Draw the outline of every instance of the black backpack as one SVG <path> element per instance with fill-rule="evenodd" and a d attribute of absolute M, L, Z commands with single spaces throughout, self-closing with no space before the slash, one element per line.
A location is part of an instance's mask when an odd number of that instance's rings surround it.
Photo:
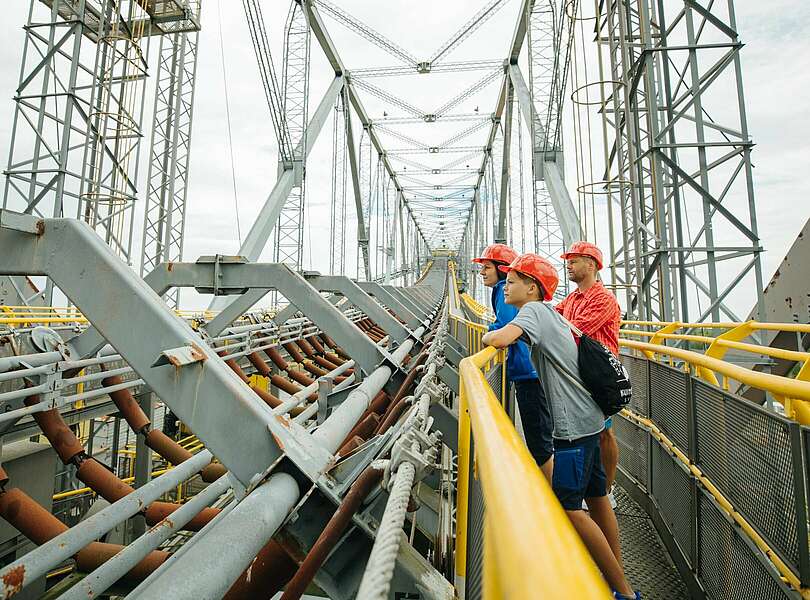
<path fill-rule="evenodd" d="M 586 335 L 572 324 L 568 322 L 569 327 L 579 339 L 578 350 L 578 363 L 579 377 L 577 377 L 546 352 L 542 353 L 576 385 L 591 395 L 593 399 L 607 417 L 619 412 L 629 404 L 632 396 L 632 388 L 629 376 L 624 366 L 620 361 L 609 349 L 599 342 Z"/>

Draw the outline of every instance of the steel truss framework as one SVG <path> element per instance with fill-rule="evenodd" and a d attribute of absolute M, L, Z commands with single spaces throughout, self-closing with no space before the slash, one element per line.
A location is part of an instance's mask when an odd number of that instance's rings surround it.
<path fill-rule="evenodd" d="M 188 175 L 191 151 L 191 137 L 198 51 L 199 32 L 165 34 L 160 41 L 158 72 L 156 78 L 155 107 L 154 112 L 142 249 L 141 275 L 151 272 L 160 262 L 180 261 L 182 257 L 186 214 L 186 205 L 189 179 Z M 175 307 L 179 304 L 176 293 L 168 299 Z"/>
<path fill-rule="evenodd" d="M 305 11 L 300 3 L 292 2 L 285 27 L 283 85 L 284 95 L 284 121 L 288 129 L 293 151 L 292 157 L 296 179 L 281 212 L 276 230 L 275 261 L 287 264 L 298 270 L 302 268 L 304 219 L 306 187 L 306 155 L 302 150 L 306 143 L 308 117 L 310 65 L 310 30 Z"/>
<path fill-rule="evenodd" d="M 611 0 L 599 6 L 596 31 L 605 67 L 602 85 L 602 114 L 614 140 L 603 182 L 595 184 L 594 191 L 608 196 L 622 236 L 612 246 L 615 282 L 626 290 L 628 313 L 644 319 L 699 321 L 707 318 L 739 320 L 727 299 L 737 289 L 757 290 L 756 314 L 762 315 L 763 281 L 750 158 L 753 144 L 748 131 L 740 63 L 741 41 L 737 32 L 733 3 L 715 3 Z"/>
<path fill-rule="evenodd" d="M 357 478 L 381 453 L 385 454 L 413 419 L 403 419 L 335 472 L 335 452 L 381 388 L 393 394 L 404 381 L 403 357 L 412 349 L 421 347 L 427 327 L 437 317 L 447 271 L 438 267 L 426 284 L 405 290 L 369 283 L 362 288 L 344 276 L 311 276 L 306 280 L 283 264 L 255 264 L 219 257 L 203 257 L 195 263 L 163 263 L 141 281 L 86 224 L 74 219 L 44 219 L 4 211 L 0 215 L 0 275 L 49 275 L 75 302 L 90 322 L 101 325 L 105 338 L 91 326 L 58 352 L 0 361 L 0 371 L 25 365 L 28 370 L 61 358 L 95 357 L 109 340 L 108 360 L 125 360 L 150 388 L 161 397 L 209 448 L 165 478 L 159 478 L 113 504 L 103 517 L 68 530 L 53 544 L 43 546 L 6 568 L 11 570 L 23 565 L 21 587 L 89 542 L 104 522 L 108 530 L 205 466 L 214 453 L 230 473 L 202 494 L 165 529 L 168 535 L 185 525 L 191 516 L 229 488 L 239 500 L 228 517 L 195 536 L 186 553 L 179 553 L 168 569 L 172 576 L 155 575 L 133 591 L 132 597 L 168 597 L 183 589 L 182 594 L 224 594 L 296 508 L 304 517 L 296 527 L 290 521 L 285 534 L 295 539 L 296 548 L 309 548 L 326 524 L 324 507 L 343 498 Z M 292 330 L 315 327 L 335 340 L 354 360 L 334 373 L 354 367 L 355 386 L 327 384 L 328 378 L 315 385 L 324 400 L 309 405 L 308 418 L 319 425 L 313 433 L 304 418 L 280 418 L 290 403 L 270 410 L 219 356 L 235 361 L 261 349 L 285 343 L 275 324 L 262 322 L 247 328 L 265 334 L 235 345 L 245 326 L 228 329 L 230 318 L 218 317 L 206 324 L 207 336 L 194 331 L 159 298 L 174 287 L 193 287 L 204 293 L 262 295 L 275 288 L 293 304 L 274 318 L 281 326 L 301 310 L 310 320 L 292 318 Z M 353 597 L 372 545 L 376 520 L 385 502 L 385 494 L 351 520 L 351 543 L 342 547 L 341 554 L 352 559 L 357 576 L 348 576 L 343 568 L 328 562 L 316 577 L 318 584 L 336 597 Z M 393 559 L 391 585 L 407 593 L 419 591 L 423 597 L 450 600 L 453 586 L 409 544 L 403 544 Z M 129 568 L 110 562 L 69 593 L 97 595 Z M 375 344 L 348 315 L 359 308 L 361 321 L 371 319 L 385 329 L 386 338 Z M 122 301 L 116 308 L 130 317 L 109 322 L 103 314 L 109 310 L 105 289 L 119 291 Z M 429 378 L 440 376 L 457 391 L 457 376 L 452 367 L 432 365 Z M 296 478 L 274 471 L 282 452 L 295 468 Z M 220 557 L 208 547 L 231 538 L 234 551 Z M 139 539 L 125 549 L 127 555 L 143 556 L 151 549 Z M 196 570 L 216 555 L 216 566 L 194 576 L 179 575 L 189 569 Z M 453 423 L 439 407 L 434 418 L 451 434 Z M 336 292 L 344 304 L 339 310 L 322 292 Z M 50 410 L 53 404 L 45 401 L 40 410 Z M 105 359 L 90 358 L 92 365 Z M 435 437 L 421 451 L 427 452 Z"/>
<path fill-rule="evenodd" d="M 340 95 L 335 105 L 333 134 L 332 195 L 330 233 L 330 247 L 332 251 L 330 258 L 330 272 L 339 275 L 345 274 L 346 264 L 346 235 L 347 201 L 346 193 L 347 175 L 346 131 L 347 109 L 344 105 L 344 96 Z"/>
<path fill-rule="evenodd" d="M 95 95 L 87 104 L 86 156 L 79 175 L 57 170 L 54 183 L 22 178 L 22 163 L 10 163 L 7 188 L 45 197 L 54 186 L 75 185 L 76 218 L 56 218 L 27 202 L 16 212 L 0 210 L 0 276 L 48 276 L 78 307 L 91 325 L 50 352 L 0 359 L 0 372 L 21 369 L 32 385 L 3 396 L 5 420 L 58 409 L 76 400 L 62 395 L 61 377 L 114 356 L 152 393 L 163 399 L 207 448 L 150 483 L 149 449 L 141 445 L 138 487 L 96 515 L 0 570 L 0 576 L 22 573 L 21 587 L 47 572 L 202 469 L 216 456 L 223 476 L 159 523 L 172 535 L 218 495 L 231 490 L 233 501 L 133 592 L 131 598 L 225 596 L 237 584 L 267 595 L 255 557 L 261 553 L 301 563 L 329 530 L 330 518 L 371 472 L 376 478 L 310 577 L 333 598 L 365 597 L 380 571 L 388 575 L 378 595 L 450 600 L 455 594 L 447 579 L 454 518 L 442 485 L 452 479 L 458 427 L 446 400 L 458 387 L 459 346 L 449 340 L 445 299 L 450 272 L 445 255 L 457 249 L 462 279 L 475 292 L 479 281 L 469 273 L 470 259 L 492 240 L 516 242 L 515 214 L 526 218 L 520 171 L 523 133 L 531 147 L 533 235 L 518 234 L 524 247 L 530 239 L 550 256 L 580 236 L 578 217 L 563 180 L 561 122 L 572 21 L 577 18 L 577 2 L 523 2 L 506 62 L 428 112 L 375 86 L 351 79 L 324 27 L 317 6 L 421 74 L 441 71 L 449 54 L 505 3 L 491 0 L 423 62 L 325 0 L 294 1 L 286 30 L 283 103 L 280 99 L 260 13 L 246 0 L 247 13 L 282 157 L 277 181 L 237 257 L 205 256 L 192 263 L 163 259 L 181 253 L 196 52 L 182 31 L 164 39 L 150 174 L 149 198 L 160 216 L 148 222 L 153 266 L 142 280 L 133 273 L 121 243 L 111 244 L 112 215 L 97 210 L 127 193 L 138 169 L 114 166 L 126 162 L 136 141 L 124 135 L 138 120 L 118 107 L 115 114 L 125 126 L 109 129 L 111 90 L 138 83 L 143 76 L 116 75 L 115 58 L 90 74 Z M 738 49 L 733 10 L 723 17 L 691 0 L 675 15 L 663 0 L 607 0 L 596 20 L 597 39 L 607 50 L 611 73 L 600 108 L 617 134 L 604 182 L 613 207 L 621 207 L 623 240 L 611 257 L 615 272 L 624 271 L 630 309 L 648 318 L 690 318 L 685 282 L 713 300 L 700 316 L 731 314 L 723 301 L 751 270 L 761 288 L 744 102 L 740 99 L 738 127 L 714 120 L 707 88 L 730 68 L 741 96 Z M 306 161 L 319 133 L 333 114 L 335 155 L 331 240 L 342 247 L 331 268 L 345 272 L 346 176 L 350 176 L 357 228 L 359 283 L 343 275 L 300 274 Z M 144 534 L 67 593 L 69 598 L 98 596 L 151 550 L 156 530 Z M 424 500 L 410 519 L 433 551 L 428 560 L 411 541 L 400 541 L 404 517 L 383 540 L 392 497 L 404 507 L 415 478 L 426 482 L 412 492 Z M 221 312 L 189 322 L 177 316 L 161 298 L 184 286 L 231 302 L 215 302 Z M 308 110 L 309 36 L 314 36 L 334 70 L 335 78 L 310 118 Z M 287 385 L 276 371 L 299 372 L 287 363 L 324 370 L 281 397 L 262 396 L 248 375 Z M 402 130 L 414 120 L 462 123 L 450 137 L 428 143 Z M 498 102 L 489 116 L 449 111 L 499 80 Z M 385 123 L 370 119 L 360 99 L 367 92 L 405 112 Z M 715 246 L 721 217 L 751 241 L 751 246 Z M 281 294 L 290 304 L 274 314 L 245 313 L 270 291 Z M 724 288 L 718 261 L 752 259 Z M 69 160 L 46 145 L 43 126 L 35 127 L 34 164 L 47 149 L 49 159 Z M 131 48 L 141 34 L 113 42 L 103 25 L 93 43 Z M 370 410 L 386 397 L 402 403 L 394 418 Z M 275 230 L 277 263 L 256 262 Z M 270 368 L 256 353 L 281 347 L 287 352 Z M 47 396 L 39 405 L 22 407 L 18 401 L 37 392 Z M 528 36 L 529 82 L 518 62 Z M 44 85 L 38 117 L 52 120 Z M 741 222 L 734 198 L 749 208 L 750 226 Z M 396 548 L 382 569 L 378 546 Z M 65 37 L 82 36 L 93 30 L 82 22 Z M 23 89 L 42 73 L 24 70 Z M 72 111 L 82 111 L 82 102 L 68 93 Z M 88 460 L 81 453 L 69 461 L 77 469 Z M 713 49 L 714 64 L 695 58 Z M 439 430 L 447 447 L 438 461 Z M 317 351 L 318 338 L 336 352 Z M 486 140 L 475 146 L 471 138 L 486 131 Z M 386 152 L 390 139 L 404 146 Z M 687 225 L 698 214 L 697 234 Z M 743 195 L 730 193 L 742 179 Z M 56 49 L 47 60 L 69 55 Z M 146 24 L 130 15 L 125 24 Z M 441 463 L 441 478 L 429 475 Z M 117 241 L 127 239 L 119 223 Z M 73 121 L 57 115 L 60 126 Z"/>
<path fill-rule="evenodd" d="M 557 211 L 546 181 L 544 168 L 545 162 L 554 162 L 562 172 L 562 113 L 563 95 L 566 85 L 571 39 L 571 29 L 578 10 L 578 0 L 551 0 L 546 2 L 536 1 L 528 16 L 528 59 L 531 96 L 535 111 L 531 123 L 531 135 L 533 154 L 532 168 L 534 185 L 534 208 L 536 244 L 536 252 L 557 266 L 561 282 L 566 280 L 564 266 L 559 257 L 567 244 L 573 241 L 564 237 Z M 560 289 L 563 294 L 568 290 L 563 284 Z"/>
<path fill-rule="evenodd" d="M 50 3 L 49 16 L 43 22 L 37 0 L 31 0 L 20 77 L 15 96 L 15 112 L 3 203 L 3 207 L 43 216 L 69 216 L 82 219 L 91 224 L 119 255 L 130 261 L 138 160 L 148 47 L 143 38 L 149 33 L 147 15 L 136 2 L 91 4 L 59 1 Z"/>

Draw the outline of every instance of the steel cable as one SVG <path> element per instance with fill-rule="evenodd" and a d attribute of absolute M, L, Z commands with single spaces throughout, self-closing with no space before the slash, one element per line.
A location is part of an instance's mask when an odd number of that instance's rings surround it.
<path fill-rule="evenodd" d="M 404 462 L 398 467 L 382 519 L 357 596 L 357 600 L 383 600 L 387 599 L 399 546 L 404 535 L 403 526 L 411 490 L 415 476 L 415 468 L 410 462 Z"/>

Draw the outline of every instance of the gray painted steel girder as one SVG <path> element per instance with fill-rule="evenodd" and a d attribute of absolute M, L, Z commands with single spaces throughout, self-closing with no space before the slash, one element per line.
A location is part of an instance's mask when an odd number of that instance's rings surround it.
<path fill-rule="evenodd" d="M 425 318 L 431 313 L 430 308 L 419 299 L 407 293 L 403 290 L 389 285 L 384 285 L 383 288 L 391 294 L 399 298 L 401 302 L 412 307 L 417 313 L 422 314 Z"/>
<path fill-rule="evenodd" d="M 381 302 L 393 310 L 401 318 L 405 321 L 411 329 L 415 329 L 425 323 L 408 308 L 379 284 L 375 282 L 356 282 L 361 289 L 377 298 Z"/>
<path fill-rule="evenodd" d="M 339 310 L 326 299 L 300 275 L 290 269 L 287 265 L 278 263 L 231 263 L 227 262 L 213 263 L 167 263 L 159 265 L 149 276 L 150 283 L 160 295 L 172 287 L 211 288 L 214 281 L 221 292 L 238 291 L 248 288 L 274 289 L 283 295 L 323 331 L 335 340 L 355 361 L 368 374 L 378 366 L 385 361 L 395 365 L 387 352 L 375 344 L 365 335 Z"/>
<path fill-rule="evenodd" d="M 276 224 L 286 201 L 296 183 L 296 179 L 300 179 L 300 172 L 296 174 L 296 169 L 291 168 L 281 171 L 275 185 L 266 200 L 251 228 L 240 247 L 239 255 L 244 256 L 252 261 L 257 261 L 265 247 Z M 297 153 L 303 150 L 304 160 L 310 154 L 311 150 L 332 110 L 336 100 L 344 85 L 344 78 L 340 74 L 334 79 L 321 101 L 308 125 L 302 140 L 306 140 L 306 147 L 298 148 Z M 230 301 L 225 298 L 215 298 L 211 304 L 211 309 L 222 310 Z"/>
<path fill-rule="evenodd" d="M 231 511 L 206 531 L 197 534 L 188 549 L 180 555 L 166 562 L 166 566 L 139 586 L 127 597 L 134 600 L 159 598 L 163 600 L 187 600 L 218 599 L 223 596 L 280 527 L 298 500 L 300 493 L 297 482 L 290 474 L 279 473 L 271 476 L 268 481 L 250 493 Z"/>
<path fill-rule="evenodd" d="M 386 331 L 398 345 L 410 336 L 411 332 L 407 329 L 395 318 L 354 282 L 346 276 L 330 275 L 308 275 L 305 279 L 319 291 L 327 291 L 338 292 L 344 296 L 355 306 Z"/>
<path fill-rule="evenodd" d="M 175 315 L 156 292 L 119 259 L 97 234 L 84 222 L 71 219 L 38 219 L 29 216 L 30 226 L 0 229 L 0 275 L 48 275 L 143 379 L 198 436 L 245 489 L 255 485 L 281 453 L 277 440 L 296 465 L 313 477 L 327 468 L 333 458 L 314 442 L 302 427 L 293 422 L 281 422 L 255 394 L 201 339 L 185 321 Z M 184 366 L 153 366 L 166 350 L 191 347 L 199 360 Z"/>
<path fill-rule="evenodd" d="M 581 226 L 573 202 L 565 185 L 558 162 L 547 160 L 542 156 L 537 156 L 536 148 L 533 152 L 535 163 L 540 162 L 538 173 L 544 174 L 551 201 L 557 217 L 565 246 L 568 247 L 573 243 L 581 238 Z M 534 122 L 534 107 L 529 89 L 517 64 L 510 64 L 508 70 L 521 111 L 524 117 L 524 122 L 531 136 L 531 127 Z"/>

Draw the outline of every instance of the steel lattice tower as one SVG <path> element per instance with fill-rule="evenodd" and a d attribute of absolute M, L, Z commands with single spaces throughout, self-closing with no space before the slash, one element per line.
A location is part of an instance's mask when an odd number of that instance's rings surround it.
<path fill-rule="evenodd" d="M 29 10 L 20 76 L 15 98 L 15 111 L 3 202 L 3 207 L 45 217 L 76 217 L 87 221 L 119 256 L 130 263 L 133 226 L 132 216 L 136 200 L 144 90 L 148 59 L 140 41 L 151 33 L 149 16 L 137 2 L 93 4 L 57 1 L 51 3 L 44 21 L 38 13 L 39 2 L 32 0 Z M 51 302 L 52 290 L 49 282 L 45 300 Z"/>
<path fill-rule="evenodd" d="M 343 95 L 340 95 L 335 105 L 333 135 L 332 192 L 330 235 L 330 246 L 332 250 L 330 257 L 330 273 L 335 274 L 345 274 L 347 199 L 346 193 L 347 187 L 346 125 L 346 110 Z"/>
<path fill-rule="evenodd" d="M 597 6 L 597 38 L 605 66 L 602 85 L 604 125 L 613 132 L 614 145 L 601 187 L 618 209 L 622 236 L 612 247 L 616 284 L 626 290 L 628 313 L 644 319 L 693 321 L 730 319 L 740 320 L 728 303 L 728 296 L 736 289 L 757 290 L 757 312 L 761 315 L 763 282 L 750 156 L 753 144 L 748 133 L 739 53 L 742 46 L 736 28 L 733 2 L 709 4 L 706 8 L 692 2 L 672 3 L 661 0 L 611 0 Z"/>
<path fill-rule="evenodd" d="M 530 88 L 534 114 L 531 120 L 532 170 L 534 187 L 535 251 L 558 267 L 561 284 L 566 281 L 564 265 L 559 257 L 565 246 L 559 219 L 545 180 L 544 165 L 545 161 L 558 162 L 562 168 L 562 139 L 561 114 L 570 47 L 572 15 L 576 15 L 578 1 L 568 2 L 547 1 L 535 1 L 529 12 L 527 33 Z"/>
<path fill-rule="evenodd" d="M 310 31 L 306 14 L 298 1 L 293 1 L 288 14 L 285 30 L 283 83 L 284 95 L 284 113 L 292 144 L 294 167 L 296 171 L 296 182 L 283 207 L 278 221 L 275 254 L 275 261 L 285 263 L 298 270 L 302 268 L 303 250 L 304 209 L 306 182 L 305 172 L 306 168 L 304 153 L 300 150 L 306 146 L 306 130 L 308 119 L 310 42 Z"/>
<path fill-rule="evenodd" d="M 361 202 L 363 218 L 366 225 L 366 240 L 358 239 L 357 266 L 357 280 L 370 280 L 369 244 L 371 228 L 370 216 L 372 187 L 371 186 L 372 154 L 369 132 L 364 128 L 361 134 L 358 153 L 360 188 L 361 192 Z"/>
<path fill-rule="evenodd" d="M 142 250 L 141 274 L 145 275 L 162 262 L 182 260 L 185 225 L 192 124 L 198 50 L 198 32 L 169 34 L 161 37 L 156 85 L 152 135 Z M 176 308 L 178 300 L 176 291 L 169 299 Z"/>

